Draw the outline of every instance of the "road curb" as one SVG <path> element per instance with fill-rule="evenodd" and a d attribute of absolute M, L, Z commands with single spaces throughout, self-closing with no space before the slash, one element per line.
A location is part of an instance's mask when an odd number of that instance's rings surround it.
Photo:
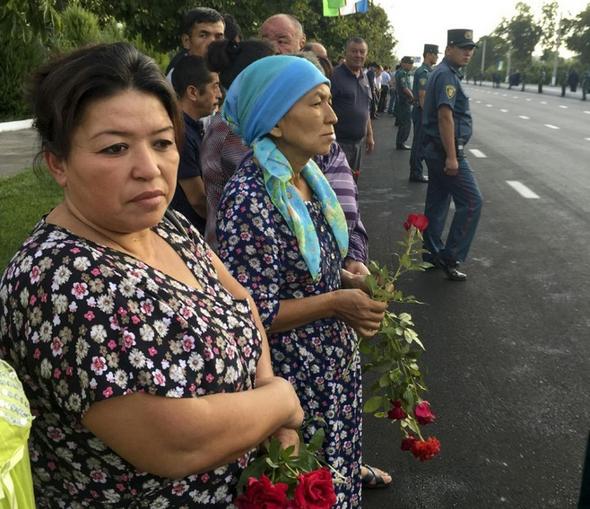
<path fill-rule="evenodd" d="M 22 130 L 31 128 L 33 124 L 33 119 L 26 119 L 24 120 L 6 122 L 0 123 L 0 133 L 5 132 Z"/>

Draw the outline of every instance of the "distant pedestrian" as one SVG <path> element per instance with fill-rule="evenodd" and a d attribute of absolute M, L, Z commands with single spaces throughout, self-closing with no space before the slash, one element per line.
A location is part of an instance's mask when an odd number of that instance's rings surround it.
<path fill-rule="evenodd" d="M 445 57 L 432 73 L 428 80 L 424 106 L 423 125 L 425 136 L 424 155 L 429 173 L 429 180 L 424 214 L 429 218 L 429 225 L 424 234 L 424 248 L 430 252 L 423 259 L 443 269 L 451 281 L 465 281 L 468 276 L 457 268 L 466 258 L 478 225 L 482 204 L 482 198 L 473 172 L 464 154 L 464 148 L 472 135 L 472 120 L 469 108 L 469 100 L 461 84 L 462 74 L 461 69 L 470 62 L 475 46 L 472 30 L 464 29 L 449 30 Z M 451 198 L 455 206 L 455 213 L 446 242 L 441 239 L 449 209 Z"/>
<path fill-rule="evenodd" d="M 383 71 L 381 75 L 381 85 L 379 102 L 378 109 L 378 113 L 384 113 L 388 105 L 391 78 L 389 66 L 385 66 Z"/>
<path fill-rule="evenodd" d="M 406 56 L 401 59 L 401 68 L 396 72 L 395 77 L 397 96 L 397 102 L 395 108 L 395 113 L 398 125 L 398 130 L 396 138 L 396 150 L 409 150 L 412 148 L 405 144 L 409 136 L 411 128 L 411 107 L 414 101 L 414 97 L 410 85 L 410 79 L 409 74 L 413 66 L 413 58 Z"/>
<path fill-rule="evenodd" d="M 345 153 L 356 180 L 360 173 L 363 147 L 369 152 L 374 148 L 374 141 L 371 121 L 369 116 L 370 108 L 370 90 L 368 81 L 363 71 L 368 49 L 367 43 L 361 37 L 353 37 L 347 41 L 345 49 L 345 62 L 334 69 L 331 82 L 332 106 L 338 118 L 338 122 L 335 126 L 336 139 Z"/>
<path fill-rule="evenodd" d="M 396 64 L 395 69 L 391 71 L 390 90 L 390 94 L 388 110 L 388 114 L 395 115 L 395 107 L 397 100 L 397 93 L 395 83 L 395 74 L 400 68 L 402 64 Z"/>
<path fill-rule="evenodd" d="M 425 44 L 423 54 L 423 64 L 416 71 L 414 75 L 413 86 L 414 103 L 412 111 L 413 132 L 412 149 L 410 157 L 410 169 L 409 182 L 428 183 L 428 178 L 423 174 L 422 155 L 423 134 L 422 125 L 422 117 L 427 81 L 433 66 L 437 63 L 439 51 L 437 45 L 429 44 Z"/>
<path fill-rule="evenodd" d="M 538 80 L 538 93 L 543 93 L 543 87 L 546 77 L 546 72 L 544 68 L 542 68 L 539 73 Z"/>
<path fill-rule="evenodd" d="M 568 75 L 568 83 L 571 92 L 576 93 L 579 82 L 579 75 L 576 70 L 572 68 L 569 72 Z"/>

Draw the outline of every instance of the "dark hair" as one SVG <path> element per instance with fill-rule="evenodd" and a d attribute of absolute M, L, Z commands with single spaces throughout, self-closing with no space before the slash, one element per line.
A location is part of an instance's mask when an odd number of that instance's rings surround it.
<path fill-rule="evenodd" d="M 204 92 L 205 86 L 212 81 L 212 76 L 203 57 L 192 55 L 187 55 L 179 61 L 172 74 L 172 84 L 179 98 L 183 97 L 186 92 L 187 87 L 191 85 L 196 87 L 200 92 Z"/>
<path fill-rule="evenodd" d="M 323 70 L 324 75 L 329 79 L 331 79 L 333 71 L 333 66 L 329 59 L 326 58 L 321 56 L 318 56 L 317 58 Z"/>
<path fill-rule="evenodd" d="M 367 46 L 368 48 L 368 45 L 364 39 L 360 37 L 356 36 L 352 36 L 354 37 L 351 37 L 346 41 L 345 48 L 348 48 L 349 45 L 354 43 L 355 44 L 363 44 Z"/>
<path fill-rule="evenodd" d="M 208 48 L 207 57 L 207 62 L 210 70 L 219 73 L 221 83 L 224 88 L 228 89 L 233 81 L 242 70 L 255 61 L 275 53 L 273 46 L 269 42 L 252 39 L 237 43 L 226 40 L 212 42 Z"/>
<path fill-rule="evenodd" d="M 73 132 L 81 120 L 85 110 L 91 102 L 113 96 L 125 90 L 137 90 L 155 96 L 164 107 L 173 124 L 177 143 L 183 138 L 183 125 L 174 91 L 155 62 L 128 43 L 121 42 L 112 44 L 101 44 L 80 49 L 51 61 L 39 68 L 33 76 L 29 88 L 28 95 L 34 117 L 34 125 L 41 137 L 41 150 L 35 158 L 35 167 L 39 166 L 41 156 L 46 150 L 61 158 L 67 158 L 70 152 Z"/>
<path fill-rule="evenodd" d="M 181 29 L 181 33 L 186 34 L 190 36 L 194 25 L 198 23 L 211 23 L 224 22 L 224 18 L 219 12 L 214 9 L 205 7 L 200 7 L 191 10 L 186 13 L 183 19 Z"/>
<path fill-rule="evenodd" d="M 223 17 L 225 25 L 224 38 L 230 41 L 236 41 L 236 39 L 242 39 L 243 35 L 242 34 L 241 28 L 235 19 L 231 14 L 224 14 Z"/>

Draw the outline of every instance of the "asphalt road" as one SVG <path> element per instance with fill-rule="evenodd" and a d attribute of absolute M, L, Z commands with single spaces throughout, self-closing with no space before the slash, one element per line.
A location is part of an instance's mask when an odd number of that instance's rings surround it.
<path fill-rule="evenodd" d="M 400 436 L 396 425 L 367 416 L 364 423 L 364 460 L 393 472 L 394 484 L 390 489 L 364 491 L 364 509 L 465 508 L 576 508 L 590 424 L 590 199 L 590 105 L 580 101 L 468 86 L 475 123 L 475 136 L 466 148 L 484 195 L 484 207 L 479 229 L 468 262 L 463 266 L 470 279 L 464 283 L 448 282 L 440 271 L 417 274 L 401 285 L 427 304 L 411 307 L 419 334 L 428 349 L 422 358 L 431 403 L 438 420 L 423 431 L 438 437 L 443 445 L 440 457 L 422 464 L 399 450 Z M 393 119 L 386 115 L 375 121 L 377 149 L 366 161 L 359 183 L 362 215 L 370 236 L 371 257 L 383 263 L 392 261 L 391 254 L 403 232 L 402 223 L 409 212 L 422 212 L 426 185 L 408 183 L 408 153 L 393 150 Z M 519 192 L 506 182 L 516 181 L 523 185 Z"/>

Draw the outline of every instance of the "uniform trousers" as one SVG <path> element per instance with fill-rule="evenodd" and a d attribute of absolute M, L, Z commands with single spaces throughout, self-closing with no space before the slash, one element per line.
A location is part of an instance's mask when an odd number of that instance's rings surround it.
<path fill-rule="evenodd" d="M 398 103 L 396 107 L 396 111 L 395 115 L 399 124 L 398 130 L 396 138 L 396 147 L 398 148 L 405 143 L 409 136 L 411 129 L 411 109 L 410 105 L 403 100 L 398 98 Z"/>
<path fill-rule="evenodd" d="M 424 234 L 424 248 L 430 252 L 432 256 L 425 255 L 425 261 L 431 261 L 433 256 L 437 256 L 451 266 L 466 259 L 468 253 L 476 232 L 482 208 L 482 196 L 473 172 L 467 160 L 463 158 L 459 160 L 459 173 L 455 176 L 449 176 L 444 173 L 445 159 L 444 150 L 433 148 L 432 144 L 426 144 L 424 155 L 428 169 L 429 177 L 425 208 L 425 214 L 430 222 Z M 455 205 L 455 212 L 446 241 L 443 244 L 442 236 L 449 209 L 451 198 Z"/>
<path fill-rule="evenodd" d="M 414 106 L 412 110 L 413 133 L 413 137 L 410 158 L 410 178 L 419 178 L 423 177 L 423 166 L 422 162 L 423 158 L 422 152 L 422 148 L 424 137 L 422 126 L 422 111 L 418 106 Z"/>

